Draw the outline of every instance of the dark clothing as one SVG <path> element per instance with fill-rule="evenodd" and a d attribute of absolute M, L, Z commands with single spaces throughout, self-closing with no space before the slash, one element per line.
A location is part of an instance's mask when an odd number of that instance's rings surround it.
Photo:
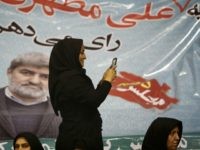
<path fill-rule="evenodd" d="M 182 122 L 178 120 L 173 118 L 160 117 L 156 119 L 151 123 L 151 124 L 148 129 L 145 135 L 142 145 L 142 150 L 167 150 L 167 143 L 168 135 L 170 134 L 171 130 L 178 126 L 179 130 L 179 136 L 181 140 L 182 134 Z"/>
<path fill-rule="evenodd" d="M 50 60 L 50 76 L 49 80 L 50 90 L 50 95 L 52 98 L 52 104 L 54 107 L 56 114 L 58 110 L 59 110 L 63 119 L 59 129 L 59 135 L 56 142 L 56 150 L 72 150 L 76 147 L 77 148 L 81 148 L 85 150 L 103 150 L 103 145 L 101 132 L 102 128 L 102 122 L 98 108 L 105 99 L 108 94 L 111 87 L 111 83 L 104 81 L 100 84 L 95 89 L 91 80 L 85 73 L 85 69 L 82 69 L 78 58 L 82 44 L 82 40 L 72 39 L 66 39 L 59 42 L 54 48 L 51 55 Z M 67 56 L 69 57 L 59 59 L 59 57 L 64 57 Z M 68 64 L 64 62 L 69 62 Z M 65 42 L 65 44 L 62 43 Z M 61 63 L 61 65 L 58 64 Z"/>
<path fill-rule="evenodd" d="M 58 127 L 62 119 L 55 115 L 51 105 L 50 100 L 47 101 L 42 103 L 33 105 L 27 106 L 22 105 L 8 98 L 5 94 L 5 88 L 1 88 L 3 89 L 0 89 L 0 140 L 7 140 L 12 139 L 19 133 L 23 131 L 26 131 L 35 133 L 38 137 L 43 138 L 56 138 L 58 134 Z"/>
<path fill-rule="evenodd" d="M 81 46 L 83 43 L 84 42 L 80 39 L 75 39 L 77 40 L 71 39 L 63 39 L 65 40 L 60 40 L 53 48 L 52 52 L 51 53 L 49 65 L 49 91 L 51 99 L 52 105 L 56 114 L 58 115 L 58 109 L 59 111 L 58 105 L 60 102 L 61 101 L 57 99 L 59 95 L 59 93 L 58 93 L 61 89 L 60 83 L 68 79 L 65 77 L 66 72 L 70 71 L 77 70 L 77 72 L 81 72 L 82 68 L 80 63 L 79 60 L 79 55 L 81 47 Z M 64 91 L 66 90 L 64 89 L 63 89 Z"/>
<path fill-rule="evenodd" d="M 19 138 L 25 138 L 28 143 L 30 146 L 31 150 L 44 150 L 44 147 L 43 149 L 42 144 L 36 135 L 30 132 L 23 132 L 21 133 L 20 133 L 17 135 L 13 141 L 13 146 L 14 150 L 15 148 L 16 143 Z"/>

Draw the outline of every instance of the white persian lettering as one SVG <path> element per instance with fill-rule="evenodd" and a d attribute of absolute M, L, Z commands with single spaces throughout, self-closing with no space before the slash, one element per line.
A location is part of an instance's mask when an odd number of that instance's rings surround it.
<path fill-rule="evenodd" d="M 165 101 L 164 100 L 159 98 L 155 98 L 151 96 L 146 95 L 152 91 L 148 90 L 144 90 L 143 92 L 141 92 L 136 88 L 133 86 L 129 86 L 129 88 L 119 88 L 118 86 L 117 90 L 123 92 L 130 91 L 134 93 L 135 94 L 140 97 L 147 102 L 152 104 L 153 105 L 164 105 L 165 103 Z"/>

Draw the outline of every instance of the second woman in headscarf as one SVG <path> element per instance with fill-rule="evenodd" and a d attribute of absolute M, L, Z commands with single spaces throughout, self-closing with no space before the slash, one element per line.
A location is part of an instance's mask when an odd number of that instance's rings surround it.
<path fill-rule="evenodd" d="M 162 117 L 158 117 L 152 122 L 147 131 L 144 138 L 142 146 L 142 150 L 177 150 L 177 148 L 182 136 L 182 122 L 174 118 Z"/>

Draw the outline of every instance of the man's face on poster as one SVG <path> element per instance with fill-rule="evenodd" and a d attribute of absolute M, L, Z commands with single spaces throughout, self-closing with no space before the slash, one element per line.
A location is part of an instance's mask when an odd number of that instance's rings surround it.
<path fill-rule="evenodd" d="M 19 66 L 13 70 L 9 70 L 8 68 L 7 74 L 10 82 L 9 88 L 10 90 L 16 97 L 24 99 L 38 99 L 42 97 L 47 96 L 48 92 L 48 81 L 49 69 L 46 67 L 38 67 L 40 68 L 33 66 Z"/>

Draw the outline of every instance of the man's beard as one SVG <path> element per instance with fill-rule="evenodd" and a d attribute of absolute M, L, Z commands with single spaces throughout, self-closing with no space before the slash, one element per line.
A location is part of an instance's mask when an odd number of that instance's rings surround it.
<path fill-rule="evenodd" d="M 35 99 L 39 99 L 44 97 L 48 95 L 48 93 L 47 89 L 34 85 L 29 84 L 31 83 L 23 84 L 18 84 L 14 82 L 11 82 L 9 86 L 9 90 L 14 93 L 20 96 L 21 97 Z"/>

